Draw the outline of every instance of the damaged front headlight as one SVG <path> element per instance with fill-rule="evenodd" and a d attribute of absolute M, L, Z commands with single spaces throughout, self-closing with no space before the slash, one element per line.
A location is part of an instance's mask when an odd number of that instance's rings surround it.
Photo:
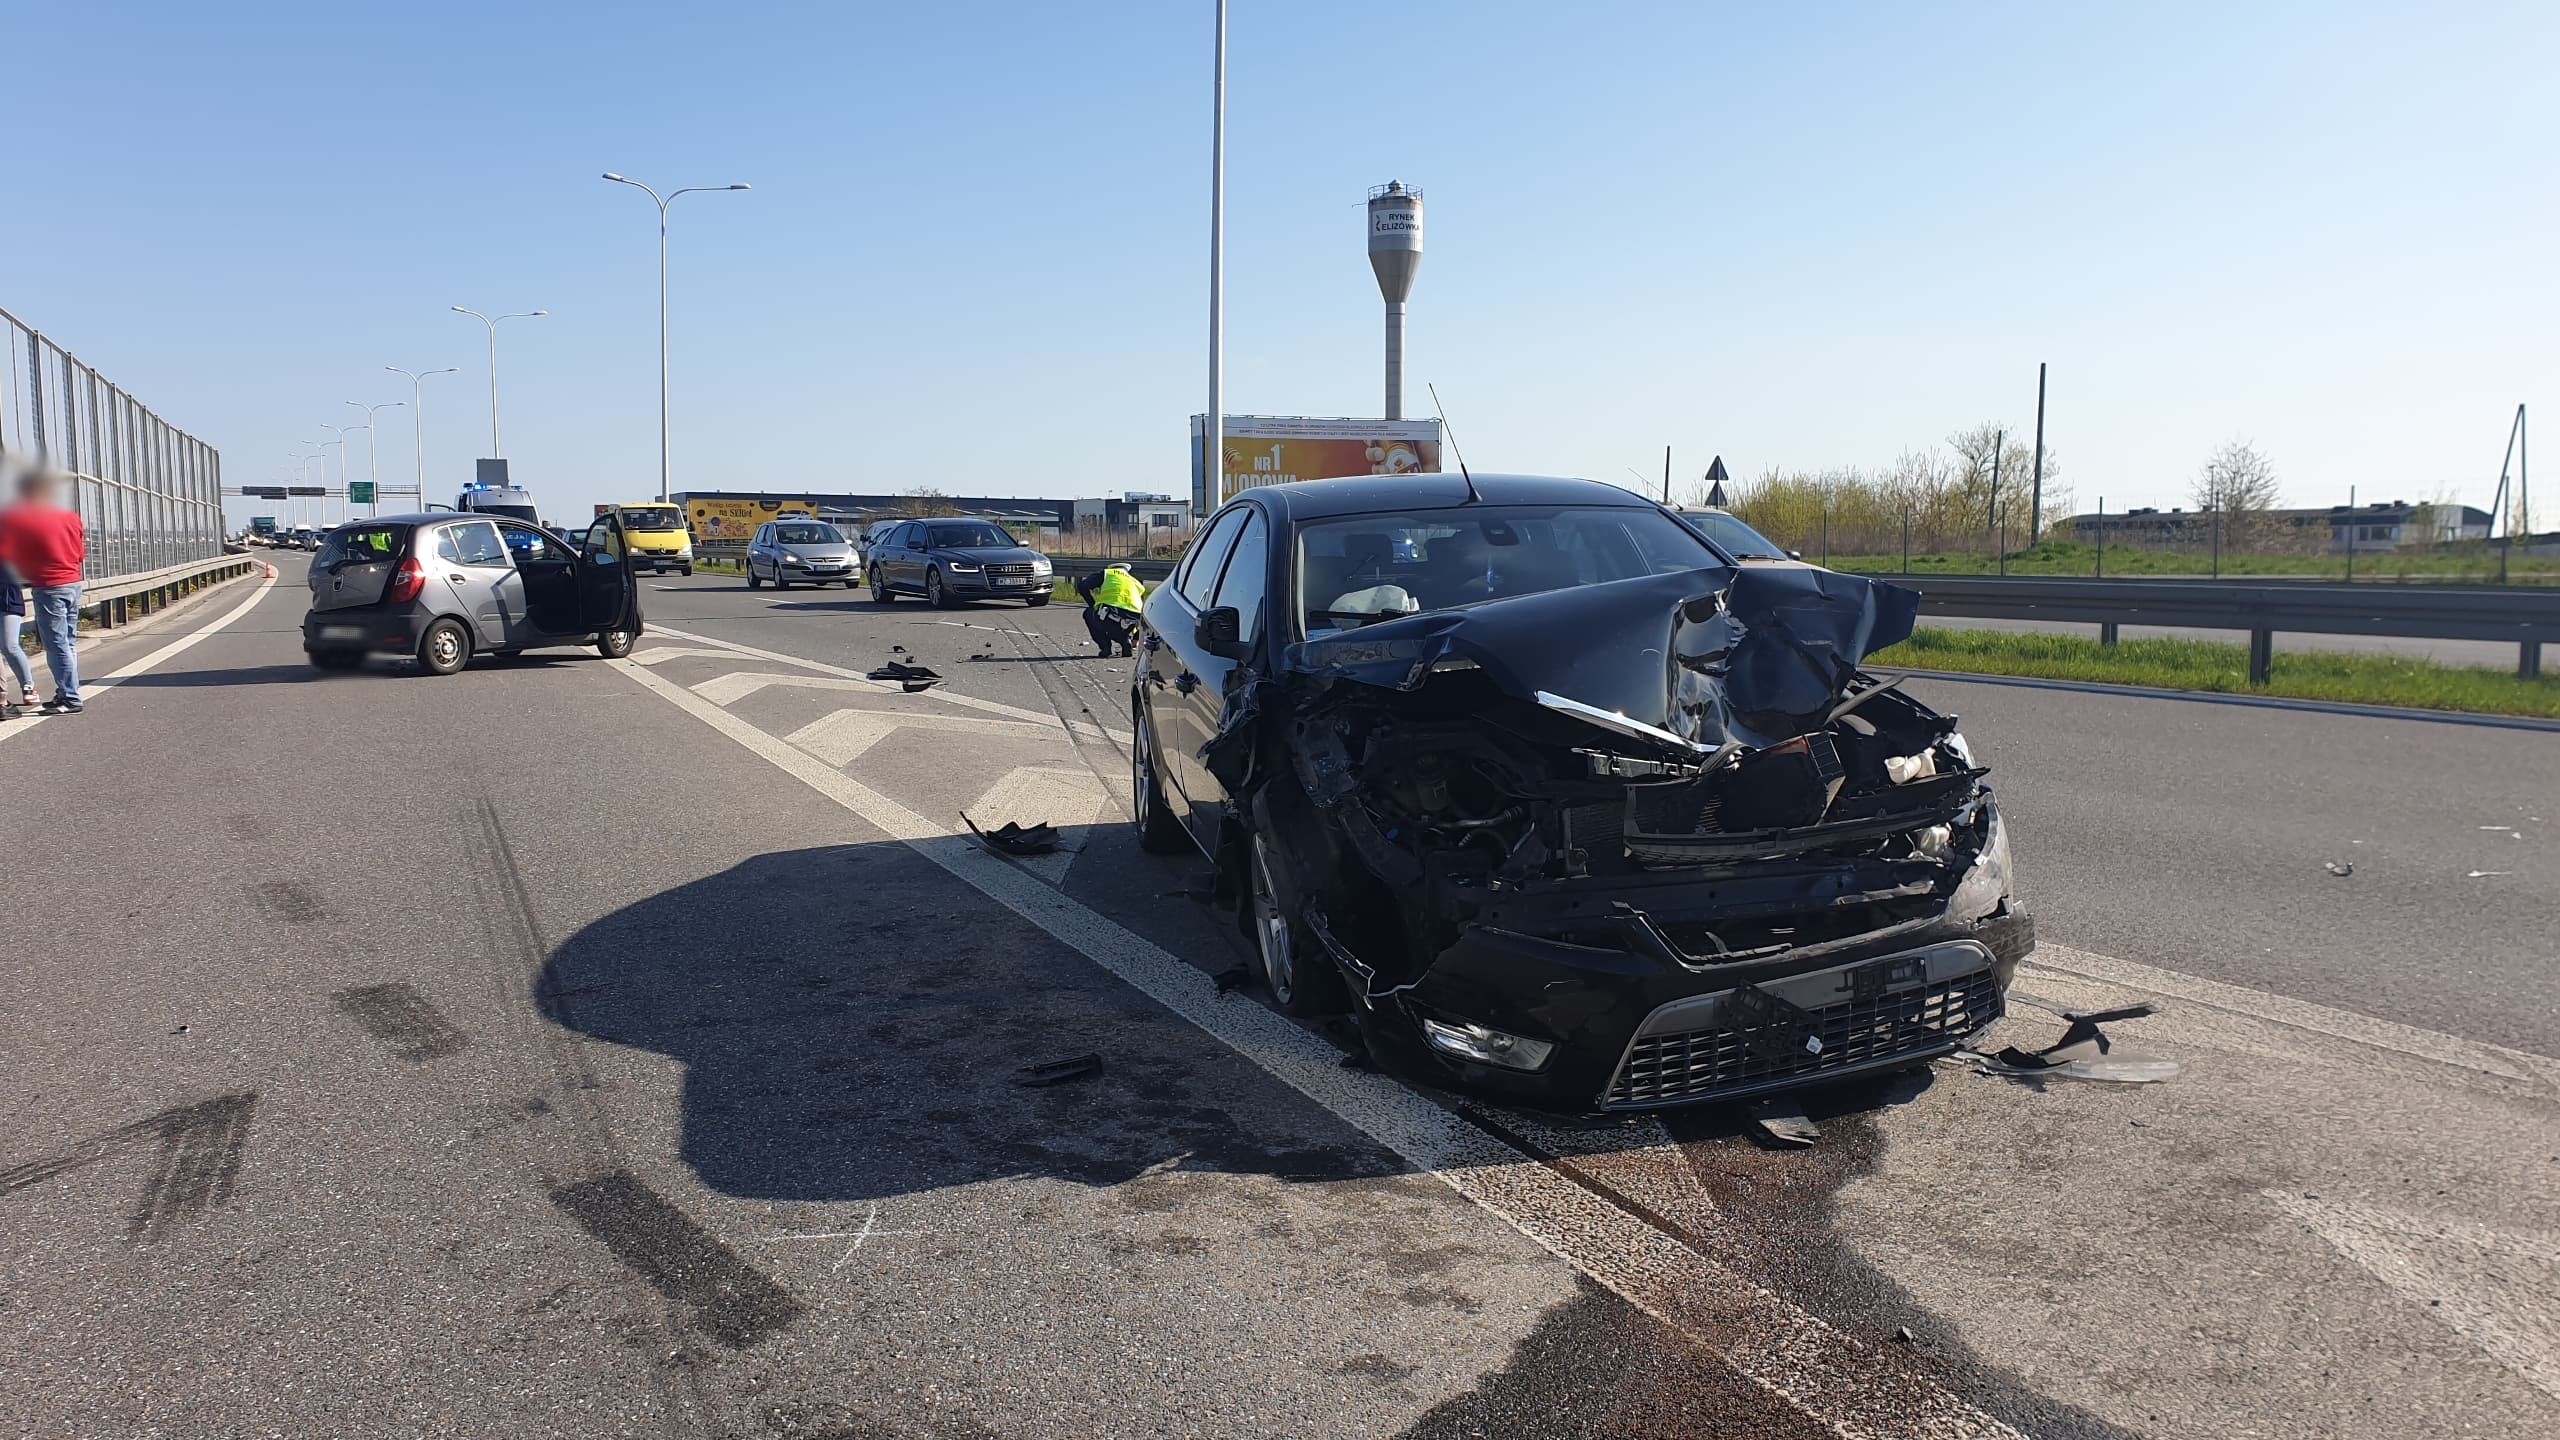
<path fill-rule="evenodd" d="M 1950 899 L 1947 914 L 1949 919 L 1960 921 L 1978 920 L 1996 912 L 2011 893 L 2010 850 L 2004 822 L 1995 810 L 1989 818 L 1989 835 L 1974 864 L 1957 886 Z"/>
<path fill-rule="evenodd" d="M 1533 1071 L 1542 1067 L 1553 1050 L 1553 1043 L 1514 1035 L 1466 1022 L 1447 1023 L 1425 1018 L 1421 1027 L 1428 1042 L 1436 1049 L 1465 1060 L 1514 1070 Z"/>

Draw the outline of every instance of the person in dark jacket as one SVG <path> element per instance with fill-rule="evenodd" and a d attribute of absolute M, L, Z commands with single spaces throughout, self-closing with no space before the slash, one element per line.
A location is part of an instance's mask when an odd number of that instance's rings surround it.
<path fill-rule="evenodd" d="M 1105 659 L 1116 645 L 1124 656 L 1134 656 L 1134 639 L 1145 596 L 1144 586 L 1134 578 L 1126 564 L 1113 564 L 1075 580 L 1074 588 L 1086 606 L 1084 617 L 1089 634 Z"/>
<path fill-rule="evenodd" d="M 33 672 L 24 648 L 22 634 L 29 608 L 25 588 L 12 568 L 0 564 L 0 664 L 16 682 L 19 699 L 11 703 L 4 689 L 0 689 L 0 719 L 13 718 L 23 710 L 34 708 L 37 704 Z"/>

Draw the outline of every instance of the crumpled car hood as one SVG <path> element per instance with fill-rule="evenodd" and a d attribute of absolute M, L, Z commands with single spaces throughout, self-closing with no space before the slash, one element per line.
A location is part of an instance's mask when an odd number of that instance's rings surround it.
<path fill-rule="evenodd" d="M 1917 591 L 1813 567 L 1715 567 L 1577 586 L 1383 622 L 1290 646 L 1281 657 L 1285 673 L 1413 691 L 1443 662 L 1470 661 L 1503 693 L 1526 700 L 1550 693 L 1710 747 L 1734 740 L 1761 747 L 1820 727 L 1866 656 L 1909 637 L 1919 604 Z"/>

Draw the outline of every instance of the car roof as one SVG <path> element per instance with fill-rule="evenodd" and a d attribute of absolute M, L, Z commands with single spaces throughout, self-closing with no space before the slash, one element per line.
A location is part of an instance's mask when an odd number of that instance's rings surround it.
<path fill-rule="evenodd" d="M 1255 487 L 1250 491 L 1292 522 L 1384 511 L 1456 508 L 1473 502 L 1466 479 L 1454 472 L 1410 472 L 1397 476 L 1376 476 L 1306 481 Z M 1474 475 L 1473 490 L 1482 503 L 1520 505 L 1611 505 L 1653 509 L 1653 501 L 1621 486 L 1582 478 L 1512 474 Z"/>

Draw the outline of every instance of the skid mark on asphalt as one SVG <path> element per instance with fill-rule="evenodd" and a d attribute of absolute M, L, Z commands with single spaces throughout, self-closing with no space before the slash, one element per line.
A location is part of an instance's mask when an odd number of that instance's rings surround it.
<path fill-rule="evenodd" d="M 257 1092 L 233 1092 L 178 1106 L 92 1138 L 71 1152 L 0 1169 L 0 1196 L 23 1189 L 156 1140 L 155 1164 L 128 1226 L 127 1239 L 138 1242 L 163 1239 L 177 1226 L 228 1202 L 235 1188 Z"/>
<path fill-rule="evenodd" d="M 337 1006 L 369 1034 L 393 1047 L 399 1058 L 413 1063 L 449 1056 L 467 1047 L 470 1037 L 452 1025 L 411 986 L 400 981 L 341 990 L 332 996 Z"/>
<path fill-rule="evenodd" d="M 315 892 L 301 882 L 289 879 L 278 879 L 259 882 L 248 887 L 248 895 L 257 906 L 279 921 L 296 925 L 313 923 L 325 917 L 325 907 Z"/>
<path fill-rule="evenodd" d="M 614 661 L 625 674 L 911 848 L 1228 1046 L 1605 1287 L 1842 1436 L 2017 1436 L 2019 1432 L 1937 1384 L 1911 1360 L 1864 1344 L 1424 1096 L 1385 1076 L 1345 1069 L 1330 1043 L 1258 1004 L 1221 998 L 1207 974 L 1014 866 L 990 866 L 965 834 L 958 837 L 830 766 L 642 667 Z"/>
<path fill-rule="evenodd" d="M 552 1202 L 669 1300 L 690 1306 L 695 1328 L 727 1347 L 742 1348 L 796 1320 L 805 1310 L 789 1293 L 743 1261 L 676 1207 L 627 1172 L 617 1172 L 553 1189 Z"/>

